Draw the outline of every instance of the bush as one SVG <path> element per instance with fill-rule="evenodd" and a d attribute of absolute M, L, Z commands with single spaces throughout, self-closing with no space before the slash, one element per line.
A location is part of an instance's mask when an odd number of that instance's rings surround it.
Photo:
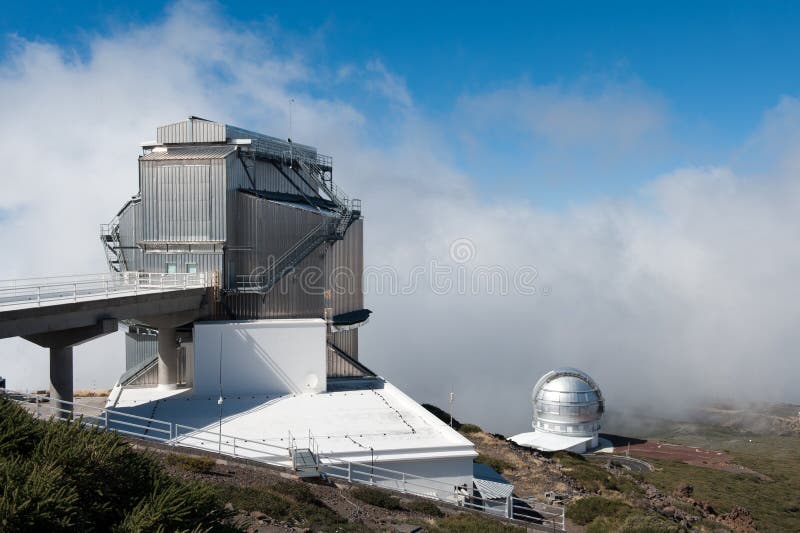
<path fill-rule="evenodd" d="M 609 519 L 626 517 L 632 512 L 633 508 L 629 505 L 622 502 L 597 496 L 593 496 L 571 501 L 566 510 L 566 517 L 579 525 L 586 525 L 592 523 L 596 518 L 600 517 Z"/>
<path fill-rule="evenodd" d="M 456 515 L 437 520 L 435 525 L 429 528 L 432 533 L 517 533 L 524 532 L 525 529 L 513 526 L 475 514 L 469 513 L 461 513 Z"/>
<path fill-rule="evenodd" d="M 316 498 L 307 485 L 299 482 L 282 481 L 270 486 L 241 488 L 230 486 L 222 486 L 217 488 L 217 494 L 221 501 L 231 502 L 234 507 L 248 511 L 260 511 L 274 519 L 296 522 L 317 531 L 345 531 L 358 530 L 359 526 L 345 523 L 337 514 Z"/>
<path fill-rule="evenodd" d="M 468 434 L 478 433 L 483 431 L 482 428 L 477 425 L 469 423 L 461 424 L 459 430 L 461 433 Z"/>
<path fill-rule="evenodd" d="M 40 438 L 44 428 L 44 422 L 35 419 L 17 403 L 3 398 L 0 402 L 0 457 L 8 457 L 17 455 L 28 456 L 32 451 L 35 444 Z"/>
<path fill-rule="evenodd" d="M 167 463 L 192 473 L 205 474 L 212 473 L 216 464 L 215 459 L 205 456 L 197 456 L 181 454 L 169 454 L 166 459 Z"/>
<path fill-rule="evenodd" d="M 483 454 L 479 454 L 474 460 L 474 462 L 486 465 L 492 468 L 499 473 L 503 473 L 505 471 L 514 470 L 515 466 L 509 462 L 503 459 Z"/>
<path fill-rule="evenodd" d="M 198 529 L 204 524 L 218 523 L 225 513 L 221 511 L 216 495 L 209 487 L 197 483 L 187 484 L 179 484 L 164 480 L 157 480 L 152 492 L 140 500 L 136 506 L 127 514 L 122 522 L 115 530 L 119 532 L 166 531 L 181 531 Z"/>
<path fill-rule="evenodd" d="M 404 510 L 404 507 L 399 499 L 379 489 L 368 487 L 363 487 L 359 486 L 352 490 L 352 495 L 365 503 L 390 510 Z"/>
<path fill-rule="evenodd" d="M 409 502 L 406 506 L 407 510 L 423 514 L 434 517 L 442 517 L 445 515 L 438 506 L 432 502 L 427 500 L 416 500 Z"/>
<path fill-rule="evenodd" d="M 0 478 L 3 482 L 0 498 L 0 531 L 104 531 L 183 530 L 206 529 L 218 526 L 224 514 L 213 493 L 196 485 L 183 483 L 167 475 L 162 466 L 151 455 L 135 451 L 117 435 L 86 426 L 80 419 L 70 422 L 47 422 L 36 420 L 17 405 L 6 399 L 0 399 Z"/>
<path fill-rule="evenodd" d="M 75 530 L 80 522 L 79 496 L 73 485 L 60 483 L 63 473 L 61 468 L 51 464 L 37 465 L 19 458 L 0 460 L 0 479 L 3 479 L 3 492 L 0 501 L 0 530 L 8 533 L 28 531 L 66 531 Z"/>
<path fill-rule="evenodd" d="M 576 454 L 565 452 L 559 452 L 553 455 L 562 466 L 564 474 L 575 480 L 583 489 L 589 492 L 600 492 L 606 489 L 621 492 L 632 496 L 642 491 L 631 481 L 627 479 L 618 478 L 599 465 L 586 460 L 586 458 Z"/>
<path fill-rule="evenodd" d="M 677 533 L 685 530 L 677 524 L 663 517 L 652 514 L 637 513 L 629 516 L 621 523 L 620 530 L 629 533 Z M 591 527 L 587 532 L 591 532 Z"/>

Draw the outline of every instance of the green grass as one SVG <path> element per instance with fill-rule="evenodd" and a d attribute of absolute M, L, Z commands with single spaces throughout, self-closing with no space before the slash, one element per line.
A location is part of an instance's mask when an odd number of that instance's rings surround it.
<path fill-rule="evenodd" d="M 405 504 L 406 509 L 410 511 L 427 515 L 433 517 L 442 517 L 445 515 L 438 506 L 432 502 L 427 500 L 414 500 Z"/>
<path fill-rule="evenodd" d="M 387 492 L 376 488 L 363 486 L 359 486 L 354 488 L 351 492 L 353 496 L 363 502 L 371 505 L 389 510 L 406 510 L 399 498 L 393 496 Z"/>
<path fill-rule="evenodd" d="M 351 493 L 354 497 L 363 502 L 381 508 L 394 511 L 409 511 L 427 515 L 433 517 L 442 517 L 445 515 L 438 506 L 432 502 L 427 500 L 412 500 L 405 502 L 385 491 L 377 488 L 371 487 L 359 486 L 352 489 Z"/>
<path fill-rule="evenodd" d="M 617 519 L 624 518 L 633 513 L 633 507 L 623 502 L 598 496 L 591 496 L 579 499 L 569 503 L 566 510 L 566 517 L 579 525 L 587 525 L 593 522 L 596 518 L 601 517 Z"/>
<path fill-rule="evenodd" d="M 667 461 L 652 461 L 660 470 L 643 476 L 666 492 L 672 492 L 681 483 L 690 483 L 694 488 L 694 499 L 710 503 L 718 513 L 728 512 L 736 505 L 746 508 L 752 513 L 761 531 L 800 531 L 800 512 L 792 509 L 800 509 L 800 436 L 762 436 L 743 433 L 724 427 L 696 424 L 675 424 L 661 433 L 660 437 L 671 442 L 710 449 L 725 450 L 733 457 L 733 463 L 744 466 L 769 477 L 767 481 L 754 475 L 715 470 Z"/>
<path fill-rule="evenodd" d="M 624 477 L 616 476 L 600 465 L 587 460 L 582 456 L 567 452 L 558 452 L 553 456 L 562 466 L 563 473 L 576 481 L 583 489 L 589 492 L 602 493 L 610 491 L 618 492 L 631 497 L 641 495 L 641 489 L 631 480 Z"/>
<path fill-rule="evenodd" d="M 598 496 L 591 496 L 570 502 L 566 510 L 566 517 L 578 525 L 587 526 L 586 533 L 604 533 L 612 531 L 623 531 L 627 533 L 666 533 L 683 531 L 677 524 L 654 513 L 633 506 L 621 501 Z"/>
<path fill-rule="evenodd" d="M 499 473 L 503 473 L 505 471 L 514 470 L 515 466 L 509 462 L 503 459 L 488 455 L 484 454 L 479 454 L 474 460 L 474 462 L 486 465 L 492 468 Z"/>

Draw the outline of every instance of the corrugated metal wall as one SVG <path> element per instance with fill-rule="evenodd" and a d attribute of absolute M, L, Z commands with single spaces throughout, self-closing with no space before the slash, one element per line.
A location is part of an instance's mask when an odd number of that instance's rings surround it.
<path fill-rule="evenodd" d="M 187 265 L 194 262 L 197 266 L 197 272 L 205 272 L 222 271 L 223 265 L 223 253 L 168 253 L 152 252 L 142 254 L 142 270 L 145 272 L 166 272 L 166 267 L 167 263 L 176 263 L 176 272 L 181 273 L 188 272 Z"/>
<path fill-rule="evenodd" d="M 148 359 L 154 357 L 157 353 L 157 335 L 145 333 L 132 329 L 125 333 L 126 361 L 126 371 Z"/>
<path fill-rule="evenodd" d="M 332 341 L 334 345 L 354 359 L 358 360 L 358 328 L 349 330 L 332 333 Z"/>
<path fill-rule="evenodd" d="M 267 265 L 270 258 L 276 259 L 321 224 L 326 217 L 310 210 L 263 199 L 238 191 L 234 221 L 235 234 L 226 251 L 226 276 L 230 287 L 235 285 L 236 275 L 248 275 Z M 307 318 L 324 316 L 324 253 L 327 246 L 323 244 L 297 265 L 296 270 L 300 275 L 285 277 L 266 295 L 254 294 L 242 294 L 228 295 L 227 304 L 237 318 Z M 320 279 L 316 281 L 300 277 L 313 275 L 318 272 Z"/>
<path fill-rule="evenodd" d="M 331 300 L 335 315 L 362 309 L 364 305 L 363 288 L 363 220 L 359 219 L 352 223 L 346 232 L 344 240 L 335 242 L 327 254 L 325 267 L 329 290 L 331 290 Z"/>
<path fill-rule="evenodd" d="M 140 161 L 140 186 L 142 198 L 142 239 L 146 241 L 225 241 L 225 160 L 219 159 L 198 161 Z"/>
<path fill-rule="evenodd" d="M 259 267 L 267 265 L 268 258 L 276 259 L 325 221 L 326 217 L 312 210 L 262 199 L 243 192 L 236 192 L 236 209 L 234 210 L 232 224 L 235 229 L 228 242 L 228 250 L 226 258 L 226 266 L 229 275 L 248 275 Z"/>
<path fill-rule="evenodd" d="M 247 155 L 241 156 L 252 166 L 248 168 L 252 184 L 245 171 L 243 161 L 236 157 L 229 158 L 228 171 L 229 180 L 228 184 L 229 190 L 235 191 L 240 188 L 294 194 L 304 194 L 310 197 L 320 197 L 318 191 L 312 188 L 301 179 L 287 167 L 283 166 L 284 172 L 292 179 L 291 183 L 271 162 L 261 159 L 249 160 Z M 313 183 L 310 179 L 306 178 L 307 183 Z"/>
<path fill-rule="evenodd" d="M 198 119 L 192 119 L 180 122 L 157 127 L 157 142 L 165 144 L 180 143 L 201 143 L 222 142 L 226 142 L 226 126 L 225 124 Z"/>
<path fill-rule="evenodd" d="M 342 357 L 333 349 L 328 346 L 327 355 L 327 377 L 361 377 L 365 375 L 361 370 Z M 347 350 L 341 349 L 344 351 L 350 355 Z M 337 343 L 337 347 L 342 348 Z M 355 360 L 357 358 L 351 355 Z"/>
<path fill-rule="evenodd" d="M 142 269 L 142 251 L 136 244 L 138 240 L 138 232 L 141 225 L 141 202 L 131 202 L 127 206 L 119 215 L 119 230 L 120 244 L 125 262 L 125 266 L 128 271 L 137 271 Z"/>

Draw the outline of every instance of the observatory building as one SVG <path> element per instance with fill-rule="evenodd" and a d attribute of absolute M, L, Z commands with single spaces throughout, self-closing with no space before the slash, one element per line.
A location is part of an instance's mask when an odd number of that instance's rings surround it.
<path fill-rule="evenodd" d="M 565 450 L 577 453 L 583 453 L 598 446 L 598 435 L 604 410 L 604 400 L 600 388 L 588 374 L 575 368 L 560 368 L 548 372 L 538 380 L 532 391 L 533 419 L 533 431 L 516 435 L 508 439 L 519 445 L 549 452 Z"/>
<path fill-rule="evenodd" d="M 149 420 L 170 421 L 168 430 L 154 422 L 145 429 L 119 428 L 149 434 L 166 431 L 176 443 L 258 458 L 291 467 L 301 447 L 314 462 L 323 456 L 332 464 L 351 462 L 439 480 L 452 498 L 452 486 L 472 485 L 474 445 L 362 363 L 357 339 L 371 312 L 363 306 L 363 220 L 360 200 L 348 197 L 333 180 L 333 162 L 314 148 L 192 116 L 187 120 L 157 128 L 157 140 L 143 144 L 139 162 L 139 190 L 100 231 L 111 274 L 162 283 L 205 287 L 203 298 L 197 307 L 170 313 L 148 310 L 126 319 L 126 370 L 110 393 L 107 407 Z M 376 480 L 376 483 L 397 484 L 398 480 Z"/>

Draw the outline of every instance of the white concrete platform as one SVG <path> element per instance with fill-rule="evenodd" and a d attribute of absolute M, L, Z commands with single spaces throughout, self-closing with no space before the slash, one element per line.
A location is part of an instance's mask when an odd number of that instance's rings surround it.
<path fill-rule="evenodd" d="M 321 454 L 355 462 L 387 462 L 441 458 L 464 458 L 470 461 L 477 455 L 471 442 L 442 422 L 390 383 L 378 379 L 372 380 L 376 388 L 274 396 L 256 395 L 224 397 L 222 407 L 222 434 L 282 448 L 288 447 L 290 435 L 299 446 L 307 447 L 309 435 Z M 215 396 L 194 397 L 191 390 L 166 391 L 133 388 L 123 390 L 116 402 L 115 410 L 172 422 L 201 430 L 194 444 L 216 450 L 220 439 L 211 439 L 220 432 L 219 417 L 220 409 Z M 241 448 L 240 452 L 257 458 L 257 450 L 250 453 Z M 153 401 L 146 401 L 147 391 L 151 391 Z M 182 438 L 191 438 L 192 433 L 187 430 Z"/>
<path fill-rule="evenodd" d="M 568 436 L 545 432 L 527 432 L 510 437 L 509 440 L 521 446 L 533 448 L 546 452 L 565 451 L 570 451 L 576 453 L 585 453 L 591 446 L 593 437 L 580 437 Z"/>

